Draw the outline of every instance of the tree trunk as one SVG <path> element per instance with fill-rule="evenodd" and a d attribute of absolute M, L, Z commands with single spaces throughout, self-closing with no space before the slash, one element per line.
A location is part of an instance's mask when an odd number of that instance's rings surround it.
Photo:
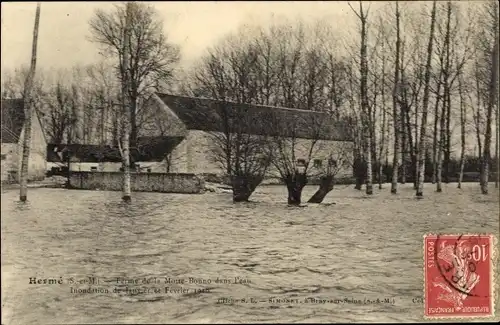
<path fill-rule="evenodd" d="M 332 175 L 328 175 L 323 177 L 322 176 L 319 188 L 315 193 L 308 201 L 308 203 L 322 203 L 322 202 L 326 196 L 334 187 L 334 176 Z"/>
<path fill-rule="evenodd" d="M 439 107 L 441 96 L 440 97 L 441 79 L 441 72 L 440 74 L 437 86 L 436 98 L 434 112 L 434 118 L 433 141 L 432 164 L 433 165 L 432 184 L 435 184 L 437 180 L 437 154 L 438 132 L 439 109 Z"/>
<path fill-rule="evenodd" d="M 500 162 L 498 154 L 499 154 L 499 148 L 500 142 L 499 144 L 500 127 L 499 113 L 498 115 L 499 108 L 497 104 L 496 111 L 496 126 L 495 131 L 496 129 L 495 142 L 496 142 L 495 147 L 496 170 L 495 187 L 496 188 L 500 187 L 499 186 L 500 180 Z"/>
<path fill-rule="evenodd" d="M 416 196 L 421 197 L 423 196 L 423 192 L 425 169 L 426 136 L 427 118 L 429 99 L 429 88 L 431 68 L 431 62 L 433 51 L 433 46 L 434 34 L 436 15 L 436 0 L 434 0 L 433 5 L 431 17 L 431 22 L 429 42 L 427 52 L 427 59 L 425 73 L 425 82 L 423 98 L 422 117 L 420 137 L 419 145 L 420 147 L 418 151 L 420 160 L 419 164 L 420 174 Z"/>
<path fill-rule="evenodd" d="M 366 190 L 366 194 L 368 195 L 372 195 L 373 193 L 373 185 L 372 181 L 373 177 L 372 169 L 372 165 L 371 150 L 368 150 L 367 155 L 367 165 Z M 370 135 L 368 135 L 367 140 L 368 146 L 370 147 L 372 140 Z"/>
<path fill-rule="evenodd" d="M 414 173 L 414 189 L 416 190 L 418 186 L 419 174 L 419 159 L 418 161 L 416 154 L 417 154 L 416 152 L 413 156 L 412 154 L 412 164 L 414 167 L 415 168 Z"/>
<path fill-rule="evenodd" d="M 400 117 L 401 123 L 401 182 L 402 184 L 406 184 L 406 162 L 407 148 L 406 133 L 405 128 L 404 115 L 401 115 L 401 119 Z"/>
<path fill-rule="evenodd" d="M 304 187 L 307 183 L 307 177 L 305 174 L 296 172 L 295 174 L 290 175 L 284 180 L 287 187 L 288 193 L 288 205 L 301 205 L 301 197 L 302 191 Z"/>
<path fill-rule="evenodd" d="M 476 108 L 473 115 L 474 120 L 475 124 L 476 137 L 478 148 L 478 154 L 480 166 L 480 177 L 479 181 L 480 187 L 482 184 L 482 177 L 483 171 L 482 173 L 483 166 L 482 159 L 483 149 L 482 151 L 481 130 L 481 93 L 480 78 L 478 65 L 478 61 L 476 59 L 475 64 L 475 69 L 476 103 Z"/>
<path fill-rule="evenodd" d="M 446 96 L 446 88 L 445 91 L 445 97 L 442 102 L 442 108 L 440 118 L 440 130 L 439 134 L 440 134 L 438 143 L 437 162 L 437 175 L 436 192 L 442 192 L 442 178 L 443 156 L 445 132 L 445 107 L 448 103 Z"/>
<path fill-rule="evenodd" d="M 130 83 L 128 70 L 129 64 L 128 62 L 130 38 L 130 30 L 131 10 L 130 3 L 126 2 L 126 15 L 124 31 L 124 36 L 123 65 L 124 69 L 122 73 L 122 92 L 123 108 L 122 112 L 124 116 L 123 139 L 122 161 L 123 167 L 123 190 L 122 199 L 126 202 L 131 202 L 131 187 L 130 183 L 131 179 L 130 170 L 130 152 L 129 148 L 130 138 L 130 114 L 131 106 L 129 90 L 130 88 Z"/>
<path fill-rule="evenodd" d="M 462 78 L 461 71 L 458 71 L 459 74 L 458 79 L 459 87 L 458 87 L 460 103 L 460 108 L 461 140 L 461 144 L 460 167 L 460 171 L 458 183 L 458 187 L 460 190 L 462 184 L 465 161 L 466 131 L 465 129 L 466 125 L 466 109 L 464 101 L 463 88 L 463 83 Z"/>
<path fill-rule="evenodd" d="M 384 54 L 382 61 L 382 65 L 381 96 L 383 104 L 381 109 L 382 111 L 382 119 L 379 154 L 378 155 L 378 177 L 379 189 L 382 189 L 382 184 L 387 180 L 383 180 L 383 156 L 386 145 L 386 126 L 387 120 L 385 102 L 386 97 L 385 96 L 385 84 L 386 86 L 385 75 L 386 58 Z"/>
<path fill-rule="evenodd" d="M 366 174 L 367 168 L 366 163 L 364 159 L 360 154 L 355 160 L 354 163 L 355 181 L 356 179 L 355 189 L 360 190 L 362 189 L 362 185 L 364 182 L 366 178 Z"/>
<path fill-rule="evenodd" d="M 25 202 L 27 199 L 28 170 L 30 153 L 32 116 L 34 111 L 33 105 L 32 92 L 36 68 L 37 54 L 37 45 L 41 5 L 39 1 L 36 8 L 34 28 L 33 33 L 32 52 L 30 70 L 25 85 L 25 95 L 23 101 L 25 119 L 24 128 L 23 151 L 21 166 L 20 181 L 20 201 Z"/>
<path fill-rule="evenodd" d="M 415 134 L 414 136 L 415 140 L 412 151 L 413 151 L 412 157 L 412 161 L 414 170 L 414 190 L 418 189 L 419 173 L 419 161 L 417 157 L 418 157 L 418 142 L 419 144 L 418 137 L 418 103 L 416 103 L 415 106 Z"/>
<path fill-rule="evenodd" d="M 399 126 L 397 102 L 399 82 L 399 58 L 401 42 L 400 39 L 400 20 L 399 3 L 400 2 L 396 1 L 396 31 L 397 35 L 396 44 L 396 56 L 395 61 L 394 80 L 393 93 L 392 95 L 393 99 L 393 103 L 394 144 L 393 167 L 392 179 L 391 188 L 391 193 L 395 194 L 397 193 L 399 161 L 400 145 L 399 141 L 400 135 L 398 124 Z"/>
<path fill-rule="evenodd" d="M 231 176 L 231 182 L 233 193 L 233 202 L 245 202 L 249 200 L 249 198 L 256 188 L 262 181 L 264 177 L 257 177 L 249 175 L 241 175 L 239 176 Z"/>
<path fill-rule="evenodd" d="M 407 156 L 409 152 L 408 147 L 408 137 L 411 137 L 411 129 L 407 126 L 406 119 L 408 115 L 406 111 L 407 110 L 406 103 L 405 93 L 406 93 L 404 82 L 405 78 L 404 74 L 405 70 L 402 69 L 404 61 L 404 46 L 400 49 L 401 61 L 400 65 L 401 69 L 402 93 L 401 91 L 402 99 L 400 102 L 400 108 L 401 114 L 400 118 L 401 126 L 401 170 L 401 183 L 406 185 L 407 169 Z"/>
<path fill-rule="evenodd" d="M 445 136 L 444 157 L 444 181 L 447 185 L 449 182 L 450 170 L 451 148 L 451 130 L 450 126 L 451 122 L 451 105 L 449 102 L 446 108 L 446 128 Z"/>
<path fill-rule="evenodd" d="M 493 110 L 494 106 L 495 106 L 496 96 L 498 72 L 498 57 L 499 53 L 498 34 L 498 20 L 495 23 L 495 39 L 494 48 L 492 52 L 492 67 L 490 77 L 488 100 L 486 123 L 486 129 L 484 143 L 484 150 L 482 162 L 483 164 L 481 179 L 481 188 L 482 194 L 488 194 L 489 170 L 489 164 L 491 156 L 490 149 L 491 151 L 491 143 L 492 131 L 491 122 Z"/>
<path fill-rule="evenodd" d="M 449 81 L 450 71 L 450 35 L 451 31 L 450 27 L 451 17 L 451 2 L 447 1 L 447 14 L 445 38 L 444 43 L 445 54 L 443 67 L 443 60 L 441 60 L 442 65 L 441 69 L 443 73 L 443 102 L 440 120 L 440 134 L 438 158 L 437 184 L 436 191 L 438 192 L 442 192 L 443 164 L 445 168 L 444 178 L 446 183 L 448 183 L 448 177 L 447 173 L 449 172 L 446 161 L 449 160 L 448 149 L 448 135 L 449 113 L 451 109 L 450 80 Z M 442 160 L 444 155 L 444 161 Z"/>
<path fill-rule="evenodd" d="M 138 99 L 136 95 L 135 94 L 131 97 L 130 106 L 130 146 L 133 148 L 137 148 L 137 117 L 136 119 L 137 111 L 137 103 Z"/>
<path fill-rule="evenodd" d="M 363 12 L 362 3 L 360 1 L 360 11 L 359 16 L 361 20 L 361 48 L 360 52 L 361 60 L 360 68 L 361 82 L 360 87 L 361 103 L 363 127 L 365 133 L 367 150 L 366 149 L 367 157 L 366 194 L 370 195 L 373 194 L 372 173 L 372 139 L 371 134 L 372 122 L 370 108 L 368 102 L 367 84 L 368 72 L 367 49 L 367 33 L 366 29 L 367 19 L 367 15 Z"/>

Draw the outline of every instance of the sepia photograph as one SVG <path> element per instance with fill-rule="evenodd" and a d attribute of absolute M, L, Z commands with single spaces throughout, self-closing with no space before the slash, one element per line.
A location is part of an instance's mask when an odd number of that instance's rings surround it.
<path fill-rule="evenodd" d="M 494 0 L 472 1 L 425 1 L 43 1 L 1 2 L 1 325 L 92 324 L 335 323 L 499 322 L 500 150 L 499 85 L 499 2 Z"/>

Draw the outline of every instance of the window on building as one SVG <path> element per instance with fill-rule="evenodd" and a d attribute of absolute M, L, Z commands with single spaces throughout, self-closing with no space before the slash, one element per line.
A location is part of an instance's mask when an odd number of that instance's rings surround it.
<path fill-rule="evenodd" d="M 266 156 L 262 155 L 263 156 L 258 156 L 257 158 L 257 162 L 260 166 L 264 166 L 268 164 L 268 158 Z"/>
<path fill-rule="evenodd" d="M 150 173 L 151 173 L 151 168 L 147 168 L 147 172 Z"/>
<path fill-rule="evenodd" d="M 330 157 L 329 162 L 329 166 L 334 168 L 337 167 L 337 161 L 335 159 L 331 159 Z"/>
<path fill-rule="evenodd" d="M 97 171 L 97 167 L 93 166 L 92 168 L 91 166 L 91 171 Z"/>
<path fill-rule="evenodd" d="M 6 160 L 7 156 L 6 154 L 1 154 L 1 160 Z"/>
<path fill-rule="evenodd" d="M 322 166 L 322 160 L 320 159 L 314 159 L 314 167 L 317 168 L 321 168 Z"/>
<path fill-rule="evenodd" d="M 305 163 L 305 159 L 297 159 L 297 165 L 300 166 L 305 166 L 306 162 Z"/>

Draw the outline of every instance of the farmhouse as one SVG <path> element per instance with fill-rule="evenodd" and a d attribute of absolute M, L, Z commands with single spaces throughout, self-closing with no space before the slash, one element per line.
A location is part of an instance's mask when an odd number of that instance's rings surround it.
<path fill-rule="evenodd" d="M 178 96 L 157 93 L 146 102 L 143 110 L 152 117 L 141 127 L 142 134 L 152 138 L 166 136 L 180 137 L 182 140 L 169 155 L 170 165 L 170 172 L 222 175 L 226 172 L 214 153 L 220 152 L 220 139 L 235 132 L 260 136 L 270 136 L 294 139 L 293 153 L 289 156 L 296 158 L 296 166 L 308 165 L 311 170 L 320 170 L 333 163 L 342 155 L 342 165 L 338 174 L 347 177 L 352 177 L 352 154 L 353 142 L 345 125 L 331 120 L 327 114 L 320 112 L 257 105 L 239 104 L 209 99 Z M 276 169 L 270 168 L 267 177 L 276 177 Z M 315 148 L 310 152 L 311 147 Z"/>
<path fill-rule="evenodd" d="M 77 144 L 47 144 L 47 161 L 57 169 L 67 170 L 69 165 L 69 170 L 75 172 L 116 172 L 121 170 L 122 166 L 122 161 L 120 148 L 107 145 Z M 139 172 L 168 172 L 168 167 L 164 163 L 169 161 L 164 159 L 183 139 L 179 137 L 174 137 L 164 136 L 155 138 L 143 137 L 138 138 L 137 144 L 137 148 L 131 148 L 130 153 L 131 163 L 134 163 L 134 171 Z"/>
<path fill-rule="evenodd" d="M 23 146 L 25 127 L 25 116 L 23 99 L 2 99 L 1 104 L 1 182 L 15 183 L 19 181 L 23 150 Z M 38 113 L 34 109 L 32 117 L 30 154 L 28 168 L 28 181 L 43 180 L 45 177 L 47 163 L 46 158 L 47 144 L 46 139 Z"/>

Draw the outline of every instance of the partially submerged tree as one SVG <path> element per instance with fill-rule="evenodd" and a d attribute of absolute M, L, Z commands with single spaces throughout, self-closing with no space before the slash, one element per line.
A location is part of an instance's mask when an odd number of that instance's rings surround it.
<path fill-rule="evenodd" d="M 458 78 L 458 87 L 460 106 L 460 120 L 461 142 L 460 165 L 460 169 L 458 183 L 457 187 L 460 189 L 462 184 L 464 168 L 465 166 L 466 134 L 467 114 L 465 98 L 465 93 L 463 77 L 463 74 L 460 70 Z"/>
<path fill-rule="evenodd" d="M 263 180 L 272 158 L 272 154 L 267 145 L 269 140 L 268 131 L 269 126 L 266 122 L 266 114 L 260 114 L 253 111 L 256 108 L 249 105 L 229 103 L 222 101 L 217 109 L 220 119 L 219 121 L 222 132 L 213 132 L 211 133 L 215 146 L 213 153 L 213 158 L 229 175 L 233 192 L 233 202 L 247 201 L 256 188 Z"/>
<path fill-rule="evenodd" d="M 491 154 L 492 120 L 494 107 L 497 103 L 498 81 L 498 71 L 499 67 L 498 63 L 499 49 L 499 44 L 498 11 L 499 7 L 497 2 L 492 2 L 485 4 L 485 11 L 487 12 L 489 25 L 487 27 L 488 31 L 493 37 L 493 44 L 485 49 L 486 54 L 485 57 L 490 59 L 490 67 L 488 85 L 488 93 L 486 107 L 486 127 L 484 139 L 484 146 L 482 158 L 481 179 L 481 190 L 483 194 L 488 194 L 489 169 L 490 167 Z M 497 138 L 498 136 L 498 129 L 497 131 Z"/>
<path fill-rule="evenodd" d="M 426 138 L 427 118 L 429 99 L 429 89 L 431 66 L 432 55 L 433 51 L 434 37 L 434 32 L 436 17 L 436 1 L 433 1 L 433 5 L 432 9 L 431 18 L 430 33 L 427 50 L 427 56 L 425 70 L 424 89 L 421 126 L 420 136 L 419 159 L 419 176 L 417 189 L 416 194 L 417 197 L 423 197 L 423 189 L 425 177 L 425 165 L 426 143 Z"/>
<path fill-rule="evenodd" d="M 123 178 L 123 193 L 122 198 L 124 202 L 131 202 L 131 187 L 130 180 L 131 182 L 130 167 L 130 149 L 129 145 L 131 126 L 130 112 L 131 102 L 130 89 L 132 81 L 131 83 L 128 58 L 129 60 L 130 32 L 131 34 L 130 25 L 132 16 L 131 7 L 131 3 L 127 1 L 126 6 L 125 22 L 124 31 L 124 36 L 122 44 L 123 46 L 120 67 L 120 78 L 122 86 L 122 104 L 123 114 L 122 116 L 123 120 L 122 141 L 117 143 L 120 145 L 120 153 L 122 158 Z"/>
<path fill-rule="evenodd" d="M 247 151 L 254 153 L 249 161 L 261 161 L 259 164 L 252 163 L 259 171 L 265 169 L 263 163 L 279 155 L 290 158 L 290 151 L 279 153 L 276 148 L 289 148 L 290 142 L 272 126 L 268 126 L 268 121 L 289 125 L 296 123 L 293 118 L 284 118 L 285 112 L 301 112 L 296 109 L 328 112 L 333 116 L 344 115 L 341 109 L 345 98 L 344 91 L 347 65 L 335 54 L 335 50 L 331 43 L 330 30 L 320 23 L 315 25 L 308 25 L 300 22 L 295 25 L 285 23 L 272 25 L 268 29 L 244 26 L 236 33 L 232 34 L 210 49 L 188 76 L 187 84 L 182 87 L 189 96 L 213 98 L 228 104 L 218 113 L 222 126 L 221 130 L 233 130 L 219 133 L 216 139 L 219 155 L 218 161 L 224 164 L 224 169 L 229 176 L 237 171 L 236 165 L 242 165 L 237 158 L 239 153 Z M 268 128 L 266 135 L 272 135 L 272 144 L 267 148 L 273 148 L 264 153 L 249 148 L 261 145 L 270 139 L 258 140 L 246 135 L 243 126 L 250 123 L 249 118 L 244 111 L 238 111 L 236 107 L 248 107 L 243 104 L 251 105 L 255 111 L 257 105 L 285 107 L 289 109 L 267 107 L 266 110 L 276 115 L 274 119 L 259 118 L 259 122 Z M 297 162 L 290 162 L 280 166 L 284 174 L 278 177 L 289 180 L 295 172 Z M 260 172 L 253 171 L 256 181 L 261 180 Z M 301 183 L 305 178 L 297 175 L 296 184 Z M 309 128 L 315 125 L 305 126 L 300 122 L 301 128 Z"/>
<path fill-rule="evenodd" d="M 20 182 L 20 201 L 25 202 L 27 198 L 28 167 L 29 163 L 30 152 L 32 115 L 34 111 L 33 104 L 32 91 L 36 68 L 38 35 L 41 5 L 39 1 L 36 8 L 35 19 L 33 34 L 32 49 L 30 70 L 26 80 L 26 83 L 24 97 L 24 103 L 23 107 L 25 112 L 23 148 L 23 152 L 21 165 Z"/>
<path fill-rule="evenodd" d="M 401 46 L 400 29 L 400 18 L 399 3 L 397 0 L 396 3 L 395 15 L 396 21 L 396 44 L 394 66 L 394 76 L 392 97 L 393 115 L 394 140 L 393 161 L 393 169 L 391 187 L 391 193 L 395 194 L 397 193 L 398 177 L 399 160 L 400 146 L 400 137 L 398 111 L 398 93 L 400 85 L 400 50 Z"/>
<path fill-rule="evenodd" d="M 307 202 L 310 203 L 322 203 L 328 193 L 333 190 L 336 178 L 337 175 L 353 167 L 352 164 L 353 147 L 351 142 L 338 142 L 335 147 L 328 151 L 329 154 L 326 160 L 326 166 L 321 163 L 317 166 L 315 166 L 317 161 L 318 162 L 323 160 L 314 160 L 313 170 L 311 172 L 311 177 L 319 178 L 319 188 Z"/>
<path fill-rule="evenodd" d="M 359 12 L 355 11 L 351 6 L 351 8 L 360 20 L 361 28 L 360 62 L 360 87 L 361 109 L 361 117 L 362 127 L 364 131 L 364 136 L 366 143 L 366 164 L 367 168 L 366 177 L 366 194 L 370 195 L 373 194 L 372 173 L 372 133 L 370 130 L 372 126 L 372 119 L 371 108 L 368 102 L 368 93 L 367 84 L 368 74 L 367 41 L 368 34 L 367 31 L 367 21 L 369 9 L 365 12 L 363 9 L 362 1 L 359 1 Z"/>
<path fill-rule="evenodd" d="M 290 110 L 287 114 L 285 112 L 278 114 L 274 112 L 272 120 L 273 137 L 270 143 L 270 152 L 273 152 L 273 158 L 271 162 L 273 170 L 287 187 L 288 193 L 288 205 L 301 205 L 302 190 L 308 182 L 310 176 L 311 158 L 317 156 L 318 151 L 322 149 L 320 141 L 322 135 L 327 134 L 328 122 L 327 115 L 323 113 L 294 110 Z M 323 185 L 328 189 L 331 185 L 331 183 Z"/>

